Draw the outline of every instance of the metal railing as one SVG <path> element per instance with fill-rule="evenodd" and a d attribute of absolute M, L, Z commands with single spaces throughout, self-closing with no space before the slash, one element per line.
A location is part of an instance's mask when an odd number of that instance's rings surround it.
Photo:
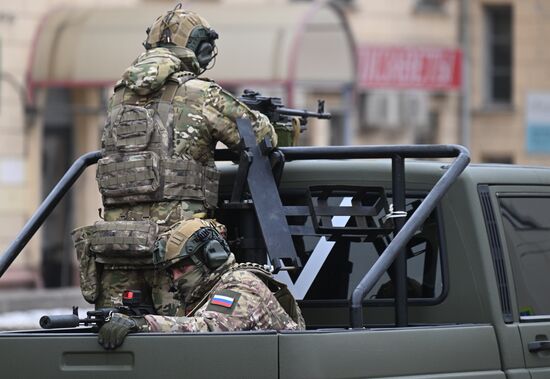
<path fill-rule="evenodd" d="M 387 146 L 343 146 L 321 147 L 282 147 L 278 149 L 284 156 L 284 161 L 324 159 L 354 159 L 387 158 L 392 160 L 392 184 L 394 212 L 405 211 L 405 158 L 455 158 L 445 172 L 406 223 L 397 221 L 394 237 L 385 250 L 353 291 L 350 301 L 350 323 L 352 328 L 363 327 L 363 311 L 362 302 L 364 298 L 391 265 L 396 264 L 396 283 L 395 310 L 397 326 L 406 326 L 408 322 L 406 284 L 406 261 L 404 250 L 408 242 L 434 209 L 443 196 L 467 166 L 470 160 L 468 149 L 458 145 L 389 145 Z M 1 277 L 59 202 L 86 168 L 101 159 L 101 151 L 94 151 L 86 154 L 77 159 L 42 203 L 0 258 L 0 277 Z M 238 160 L 238 154 L 227 150 L 216 151 L 216 160 Z"/>

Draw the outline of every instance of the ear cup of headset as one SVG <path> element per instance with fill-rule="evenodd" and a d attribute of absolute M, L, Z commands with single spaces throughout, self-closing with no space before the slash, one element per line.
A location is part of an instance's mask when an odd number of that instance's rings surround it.
<path fill-rule="evenodd" d="M 225 263 L 229 257 L 229 252 L 224 245 L 217 240 L 213 239 L 205 245 L 203 250 L 204 258 L 204 262 L 207 267 L 212 270 L 216 269 Z"/>
<path fill-rule="evenodd" d="M 200 43 L 195 52 L 198 62 L 201 68 L 206 68 L 209 63 L 213 58 L 214 50 L 214 45 L 209 42 L 205 41 Z"/>

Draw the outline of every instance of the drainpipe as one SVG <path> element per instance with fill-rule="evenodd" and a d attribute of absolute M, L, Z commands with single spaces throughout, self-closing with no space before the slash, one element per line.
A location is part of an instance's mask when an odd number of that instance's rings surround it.
<path fill-rule="evenodd" d="M 459 138 L 460 144 L 470 149 L 471 131 L 470 98 L 471 87 L 470 74 L 470 53 L 471 49 L 469 28 L 470 24 L 469 20 L 470 0 L 461 0 L 459 3 L 459 44 L 462 50 L 461 75 L 461 85 L 459 105 L 459 115 L 460 125 Z"/>

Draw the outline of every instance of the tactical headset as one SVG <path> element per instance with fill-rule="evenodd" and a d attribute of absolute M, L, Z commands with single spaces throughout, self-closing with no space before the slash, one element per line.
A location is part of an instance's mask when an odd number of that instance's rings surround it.
<path fill-rule="evenodd" d="M 196 26 L 191 32 L 186 47 L 195 52 L 199 64 L 201 68 L 206 68 L 210 62 L 216 55 L 216 51 L 215 40 L 218 39 L 218 34 L 212 29 L 205 28 L 204 26 Z"/>
<path fill-rule="evenodd" d="M 195 232 L 186 242 L 183 248 L 185 250 L 180 253 L 181 256 L 189 256 L 195 263 L 199 263 L 205 265 L 209 269 L 213 271 L 225 263 L 230 256 L 231 252 L 227 243 L 215 228 L 203 227 Z"/>
<path fill-rule="evenodd" d="M 215 41 L 219 36 L 215 30 L 202 25 L 196 25 L 191 31 L 187 39 L 187 43 L 185 47 L 193 51 L 201 68 L 206 69 L 208 65 L 217 54 L 216 51 Z M 167 46 L 174 45 L 172 38 L 172 31 L 170 28 L 172 19 L 176 11 L 182 8 L 181 2 L 171 11 L 167 13 L 162 22 L 163 28 L 160 34 L 161 36 L 158 42 L 161 45 Z M 152 45 L 146 41 L 143 46 L 147 49 L 151 49 Z M 146 31 L 149 36 L 151 28 L 150 27 Z"/>

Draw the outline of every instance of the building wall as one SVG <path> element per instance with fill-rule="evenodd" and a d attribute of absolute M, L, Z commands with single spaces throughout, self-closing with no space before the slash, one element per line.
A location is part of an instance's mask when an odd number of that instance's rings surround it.
<path fill-rule="evenodd" d="M 469 78 L 471 89 L 469 94 L 470 136 L 468 142 L 461 139 L 460 93 L 456 91 L 436 93 L 431 94 L 431 109 L 438 113 L 439 124 L 434 136 L 433 143 L 465 143 L 471 151 L 473 162 L 510 162 L 519 164 L 550 165 L 550 154 L 537 154 L 526 152 L 526 100 L 529 93 L 535 91 L 550 92 L 550 53 L 546 47 L 550 32 L 550 2 L 543 0 L 465 0 L 468 6 L 466 27 L 469 35 L 469 50 L 464 53 L 469 57 Z M 459 33 L 461 20 L 460 16 L 459 1 L 447 0 L 443 6 L 444 12 L 415 12 L 416 0 L 396 0 L 392 1 L 353 1 L 354 6 L 347 11 L 357 44 L 373 44 L 389 46 L 434 46 L 462 48 Z M 512 48 L 513 76 L 512 83 L 512 103 L 508 106 L 490 106 L 485 99 L 487 88 L 487 21 L 484 15 L 484 7 L 511 5 L 513 10 L 512 27 L 513 31 Z M 414 134 L 410 127 L 396 130 L 372 130 L 368 132 L 358 131 L 355 143 L 368 144 L 393 143 L 412 143 Z"/>
<path fill-rule="evenodd" d="M 0 220 L 5 227 L 0 229 L 0 248 L 1 252 L 11 242 L 42 201 L 44 177 L 42 157 L 45 129 L 44 115 L 47 98 L 47 90 L 39 87 L 33 94 L 33 112 L 25 114 L 22 108 L 24 103 L 18 94 L 24 92 L 26 72 L 31 56 L 33 38 L 39 27 L 40 21 L 49 13 L 62 6 L 87 7 L 129 6 L 137 4 L 139 0 L 128 0 L 113 2 L 106 0 L 95 1 L 87 0 L 70 1 L 52 0 L 38 0 L 33 2 L 29 0 L 3 7 L 0 13 L 0 34 L 7 37 L 0 37 L 0 67 L 2 74 L 0 93 L 0 143 L 0 197 Z M 73 160 L 84 153 L 98 148 L 100 130 L 104 120 L 104 110 L 105 92 L 95 88 L 68 88 L 67 92 L 71 100 L 71 121 L 73 137 Z M 18 285 L 41 286 L 41 253 L 46 244 L 38 232 L 0 281 L 0 287 Z M 73 187 L 71 202 L 73 211 L 70 222 L 75 227 L 92 223 L 98 219 L 98 208 L 102 207 L 95 180 L 95 172 L 88 170 Z M 17 171 L 18 175 L 5 180 L 1 172 Z M 174 1 L 149 1 L 166 3 L 166 10 L 174 6 Z M 11 90 L 9 79 L 15 78 L 17 91 Z M 75 269 L 76 263 L 73 255 L 71 264 Z M 319 142 L 326 145 L 328 137 Z"/>
<path fill-rule="evenodd" d="M 458 2 L 448 0 L 438 12 L 422 11 L 417 6 L 417 0 L 397 0 L 393 1 L 355 1 L 347 12 L 353 31 L 358 46 L 365 45 L 371 45 L 387 47 L 423 47 L 458 48 L 458 30 L 457 26 L 458 12 Z M 438 125 L 434 132 L 430 134 L 430 143 L 456 143 L 459 134 L 458 125 L 458 91 L 427 91 L 429 102 L 428 108 L 432 113 L 437 114 Z M 414 143 L 419 138 L 419 131 L 409 126 L 403 125 L 398 128 L 375 127 L 364 130 L 357 128 L 355 143 L 360 144 L 387 144 Z M 369 87 L 359 91 L 369 92 Z M 398 89 L 387 88 L 391 91 L 401 91 Z M 358 107 L 363 106 L 359 100 Z"/>
<path fill-rule="evenodd" d="M 44 93 L 37 93 L 34 99 L 35 112 L 25 112 L 25 80 L 29 59 L 31 55 L 33 39 L 40 22 L 48 12 L 54 12 L 57 6 L 92 6 L 97 7 L 112 6 L 114 2 L 107 0 L 24 0 L 15 2 L 4 0 L 0 0 L 0 226 L 0 251 L 4 251 L 39 205 L 42 198 L 42 164 L 41 160 L 42 142 L 42 107 L 44 103 Z M 0 287 L 13 285 L 40 286 L 40 238 L 39 233 L 28 245 L 0 281 Z M 118 0 L 115 5 L 133 4 L 135 0 Z"/>
<path fill-rule="evenodd" d="M 525 149 L 525 101 L 528 91 L 550 91 L 550 54 L 545 44 L 550 34 L 550 2 L 543 0 L 469 0 L 468 19 L 471 93 L 470 100 L 471 129 L 469 145 L 473 162 L 510 160 L 515 163 L 549 165 L 550 155 L 528 154 Z M 115 5 L 111 0 L 23 0 L 16 2 L 0 1 L 0 226 L 0 252 L 4 250 L 40 203 L 42 196 L 42 164 L 41 160 L 43 124 L 41 108 L 45 102 L 45 94 L 39 91 L 35 95 L 35 112 L 25 112 L 23 99 L 25 95 L 25 75 L 31 52 L 34 33 L 45 14 L 62 5 L 84 6 L 136 5 L 140 0 L 118 0 Z M 418 0 L 355 0 L 345 11 L 358 44 L 368 44 L 392 46 L 418 46 L 459 47 L 459 1 L 446 0 L 442 12 L 417 12 Z M 512 4 L 514 9 L 513 66 L 513 101 L 510 107 L 501 108 L 488 107 L 483 99 L 486 88 L 485 68 L 486 51 L 484 7 L 493 4 Z M 438 114 L 438 127 L 433 134 L 433 143 L 460 143 L 459 93 L 455 91 L 430 93 L 430 109 Z M 0 285 L 40 285 L 40 240 L 35 237 L 0 282 Z M 92 223 L 96 218 L 100 201 L 95 184 L 94 173 L 90 171 L 75 185 L 73 204 L 76 209 L 73 222 L 76 226 Z M 83 112 L 74 114 L 74 158 L 98 147 L 99 131 L 104 118 L 100 112 Z M 413 143 L 415 137 L 412 129 L 360 131 L 355 122 L 352 144 Z M 74 104 L 87 109 L 100 109 L 105 94 L 97 89 L 79 89 L 71 92 Z M 323 144 L 330 140 L 328 126 L 314 121 L 310 126 L 319 141 L 308 141 Z M 261 3 L 269 0 L 230 0 L 242 2 Z M 170 9 L 174 1 L 142 0 L 152 2 L 164 2 Z M 217 0 L 228 4 L 229 0 Z M 288 0 L 276 0 L 283 3 Z"/>
<path fill-rule="evenodd" d="M 537 0 L 509 0 L 505 1 L 487 0 L 476 0 L 471 3 L 470 15 L 472 23 L 472 136 L 471 147 L 474 161 L 495 160 L 509 160 L 515 163 L 545 165 L 550 164 L 550 155 L 527 153 L 525 146 L 525 138 L 526 134 L 525 123 L 526 110 L 525 105 L 527 94 L 531 91 L 550 91 L 550 54 L 546 47 L 550 32 L 550 2 Z M 485 71 L 486 58 L 485 23 L 483 12 L 484 6 L 510 4 L 513 10 L 513 100 L 509 107 L 500 109 L 487 106 L 484 100 L 484 94 L 486 90 Z"/>

